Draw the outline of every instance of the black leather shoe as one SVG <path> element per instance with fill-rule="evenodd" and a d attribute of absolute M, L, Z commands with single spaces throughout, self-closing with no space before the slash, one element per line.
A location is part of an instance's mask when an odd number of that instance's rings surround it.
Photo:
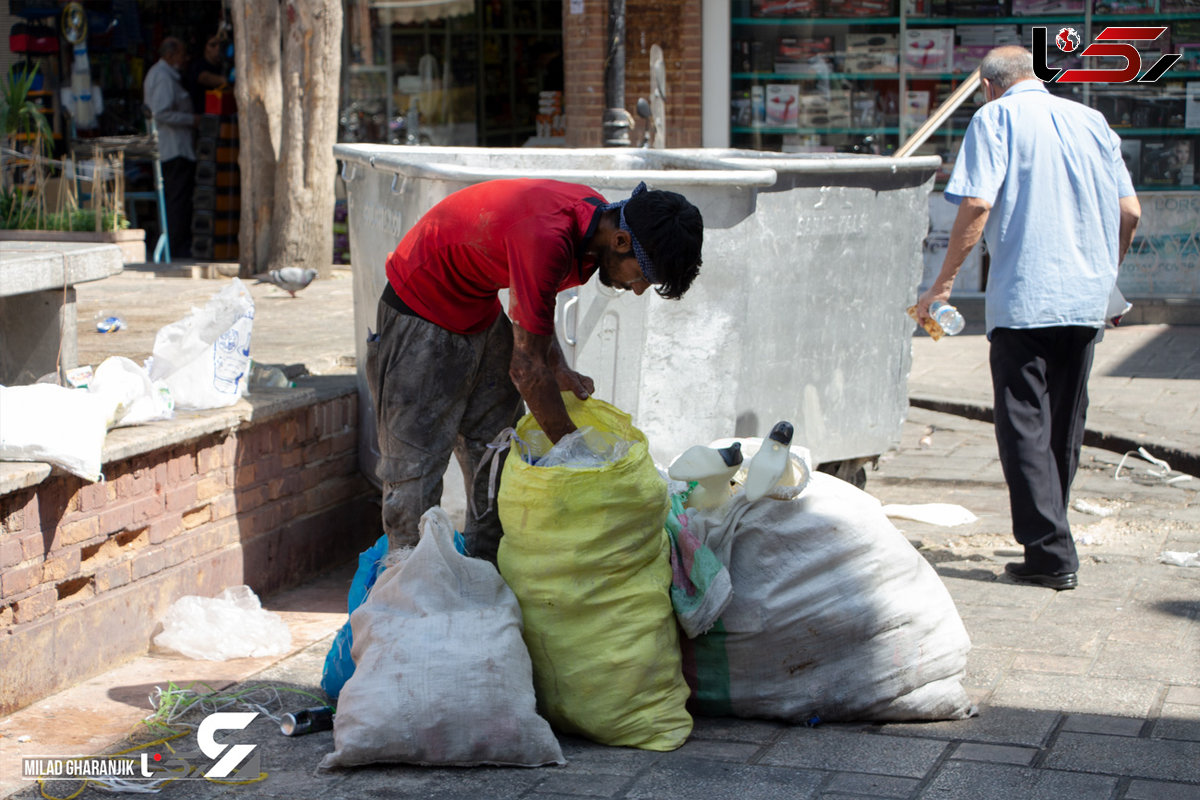
<path fill-rule="evenodd" d="M 1048 587 L 1059 591 L 1074 589 L 1078 584 L 1076 572 L 1054 573 L 1039 573 L 1021 561 L 1005 564 L 1005 573 L 1018 582 Z"/>

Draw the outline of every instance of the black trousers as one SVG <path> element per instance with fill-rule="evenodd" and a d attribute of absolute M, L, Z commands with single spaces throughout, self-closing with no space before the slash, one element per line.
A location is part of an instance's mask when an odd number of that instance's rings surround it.
<path fill-rule="evenodd" d="M 1014 538 L 1024 546 L 1026 564 L 1042 573 L 1075 572 L 1078 568 L 1078 557 L 1067 519 L 1069 492 L 1078 464 L 1088 403 L 1087 382 L 1092 363 L 1097 329 L 1079 326 L 1064 326 L 1035 329 L 994 329 L 991 336 L 990 361 L 994 389 L 995 433 L 1003 472 L 1008 486 Z"/>
<path fill-rule="evenodd" d="M 185 258 L 191 255 L 193 196 L 196 166 L 195 161 L 182 157 L 177 157 L 161 163 L 163 177 L 165 208 L 167 221 L 169 246 L 172 258 Z"/>

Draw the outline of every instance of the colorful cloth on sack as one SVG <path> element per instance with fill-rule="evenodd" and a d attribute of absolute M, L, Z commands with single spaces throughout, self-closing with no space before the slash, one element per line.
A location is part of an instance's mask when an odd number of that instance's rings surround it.
<path fill-rule="evenodd" d="M 665 526 L 671 544 L 670 557 L 672 572 L 671 599 L 679 624 L 690 639 L 706 632 L 716 623 L 732 598 L 732 585 L 728 569 L 717 557 L 688 527 L 688 516 L 684 513 L 683 502 L 686 494 L 671 495 L 671 506 Z"/>

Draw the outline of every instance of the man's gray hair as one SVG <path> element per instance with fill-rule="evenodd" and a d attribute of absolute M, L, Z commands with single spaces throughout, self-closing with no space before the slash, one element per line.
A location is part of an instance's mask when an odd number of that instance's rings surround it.
<path fill-rule="evenodd" d="M 179 38 L 173 37 L 168 37 L 162 41 L 159 50 L 160 56 L 165 57 L 173 56 L 185 50 L 186 46 Z"/>
<path fill-rule="evenodd" d="M 1006 90 L 1018 81 L 1035 77 L 1032 54 L 1029 50 L 1018 46 L 1006 46 L 993 49 L 985 56 L 980 66 L 980 77 L 987 80 L 1002 91 Z"/>

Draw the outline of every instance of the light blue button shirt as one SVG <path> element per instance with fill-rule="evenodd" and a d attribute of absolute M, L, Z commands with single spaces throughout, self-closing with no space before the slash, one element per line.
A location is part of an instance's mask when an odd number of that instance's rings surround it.
<path fill-rule="evenodd" d="M 972 118 L 944 194 L 947 200 L 958 206 L 964 197 L 974 197 L 992 204 L 983 234 L 991 257 L 986 292 L 986 331 L 999 327 L 1023 329 L 1067 325 L 1103 327 L 1108 298 L 1117 278 L 1120 222 L 1119 198 L 1135 194 L 1121 154 L 1120 140 L 1100 113 L 1077 102 L 1051 95 L 1040 80 L 1023 80 L 1008 89 L 1001 97 L 982 106 Z"/>
<path fill-rule="evenodd" d="M 158 132 L 160 160 L 164 162 L 180 156 L 195 161 L 193 142 L 193 110 L 191 96 L 183 85 L 179 71 L 160 59 L 148 70 L 143 83 L 144 101 L 153 113 Z"/>

